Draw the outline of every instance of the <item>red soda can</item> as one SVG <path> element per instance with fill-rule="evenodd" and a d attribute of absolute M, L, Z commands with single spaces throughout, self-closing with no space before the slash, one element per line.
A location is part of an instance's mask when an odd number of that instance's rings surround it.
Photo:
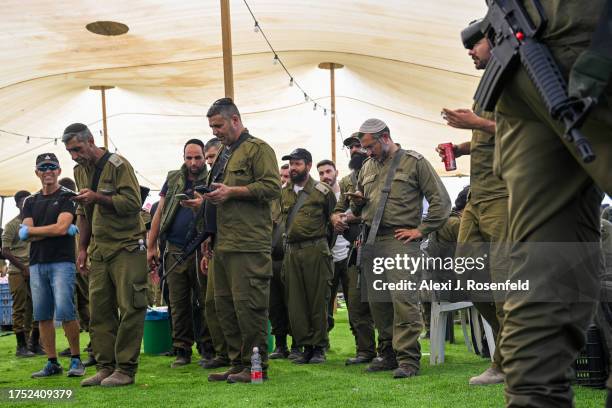
<path fill-rule="evenodd" d="M 457 169 L 455 155 L 452 143 L 445 143 L 441 145 L 441 146 L 444 156 L 444 162 L 446 171 L 452 171 Z"/>

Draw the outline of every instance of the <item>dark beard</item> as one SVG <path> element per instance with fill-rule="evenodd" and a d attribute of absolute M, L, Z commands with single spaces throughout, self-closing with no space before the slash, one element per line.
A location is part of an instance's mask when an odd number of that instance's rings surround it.
<path fill-rule="evenodd" d="M 349 169 L 359 171 L 362 167 L 364 161 L 366 160 L 367 156 L 366 154 L 358 153 L 354 153 L 351 157 L 350 161 L 349 162 Z"/>
<path fill-rule="evenodd" d="M 295 176 L 291 175 L 290 178 L 293 184 L 298 184 L 304 181 L 308 176 L 308 172 L 304 171 L 304 172 L 296 174 Z"/>

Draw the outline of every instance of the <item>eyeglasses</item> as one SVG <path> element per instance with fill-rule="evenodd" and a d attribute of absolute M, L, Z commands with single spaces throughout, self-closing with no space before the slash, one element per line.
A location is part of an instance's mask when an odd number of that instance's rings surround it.
<path fill-rule="evenodd" d="M 55 164 L 49 163 L 45 163 L 47 164 L 42 164 L 36 167 L 37 170 L 41 172 L 45 172 L 49 170 L 51 171 L 58 170 L 59 168 L 59 166 Z"/>
<path fill-rule="evenodd" d="M 366 151 L 372 151 L 372 150 L 377 143 L 380 143 L 380 139 L 379 141 L 378 139 L 369 145 L 366 145 L 362 144 L 361 147 L 363 149 Z"/>

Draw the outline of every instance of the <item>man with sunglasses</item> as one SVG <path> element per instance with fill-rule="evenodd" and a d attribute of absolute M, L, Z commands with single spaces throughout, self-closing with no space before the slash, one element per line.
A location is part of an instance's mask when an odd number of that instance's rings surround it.
<path fill-rule="evenodd" d="M 42 188 L 39 192 L 27 198 L 23 205 L 23 222 L 19 231 L 20 240 L 30 240 L 30 280 L 33 300 L 34 320 L 38 321 L 41 339 L 49 360 L 43 369 L 32 374 L 32 378 L 37 378 L 60 375 L 63 370 L 57 359 L 54 320 L 62 321 L 65 333 L 69 343 L 71 359 L 68 377 L 79 377 L 84 375 L 85 369 L 80 359 L 79 334 L 80 328 L 74 303 L 75 269 L 75 235 L 77 230 L 74 224 L 76 209 L 75 204 L 66 197 L 58 181 L 61 171 L 58 159 L 53 153 L 45 153 L 37 156 L 35 173 L 41 181 Z"/>
<path fill-rule="evenodd" d="M 80 236 L 77 266 L 80 272 L 89 275 L 90 303 L 90 334 L 95 358 L 97 362 L 97 374 L 82 381 L 81 386 L 101 386 L 109 387 L 133 384 L 137 369 L 147 304 L 147 274 L 145 245 L 145 225 L 140 214 L 142 199 L 139 185 L 133 168 L 125 158 L 96 146 L 90 130 L 84 124 L 76 123 L 65 128 L 62 140 L 71 156 L 78 164 L 74 169 L 75 180 L 80 194 L 72 199 L 80 205 L 77 211 Z M 88 255 L 92 261 L 89 268 L 87 262 Z"/>
<path fill-rule="evenodd" d="M 242 123 L 238 109 L 230 98 L 224 98 L 215 102 L 206 113 L 213 133 L 223 144 L 208 176 L 209 186 L 215 190 L 205 195 L 208 229 L 216 225 L 213 260 L 214 268 L 214 294 L 216 309 L 227 344 L 231 366 L 228 371 L 209 375 L 209 381 L 250 382 L 251 355 L 254 347 L 258 347 L 262 357 L 263 377 L 267 380 L 267 336 L 269 289 L 272 272 L 271 248 L 272 234 L 272 219 L 270 202 L 280 196 L 280 184 L 275 153 L 265 141 L 251 136 Z"/>

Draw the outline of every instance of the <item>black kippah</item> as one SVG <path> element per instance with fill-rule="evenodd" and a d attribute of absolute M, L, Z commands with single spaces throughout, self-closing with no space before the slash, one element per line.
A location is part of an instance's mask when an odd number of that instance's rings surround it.
<path fill-rule="evenodd" d="M 69 134 L 78 133 L 87 129 L 87 126 L 81 123 L 74 123 L 70 125 L 64 130 L 64 134 Z"/>

